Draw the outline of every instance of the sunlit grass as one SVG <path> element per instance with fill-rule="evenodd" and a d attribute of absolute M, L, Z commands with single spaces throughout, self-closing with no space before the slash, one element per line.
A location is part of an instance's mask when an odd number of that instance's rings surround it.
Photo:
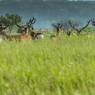
<path fill-rule="evenodd" d="M 43 40 L 38 40 L 32 41 L 29 43 L 24 43 L 4 41 L 0 44 L 0 94 L 3 95 L 95 95 L 95 74 L 94 76 L 95 68 L 95 53 L 94 49 L 95 45 L 95 39 L 94 34 L 91 34 L 90 37 L 86 36 L 78 36 L 74 33 L 72 31 L 72 36 L 70 37 L 67 36 L 65 32 L 60 35 L 60 39 L 59 39 L 55 41 L 49 39 L 50 35 L 54 34 L 53 33 L 49 34 L 45 34 L 45 39 Z"/>

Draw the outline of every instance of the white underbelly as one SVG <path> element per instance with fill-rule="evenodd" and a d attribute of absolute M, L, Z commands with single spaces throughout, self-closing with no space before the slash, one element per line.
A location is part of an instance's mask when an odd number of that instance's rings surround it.
<path fill-rule="evenodd" d="M 37 35 L 38 40 L 39 39 L 43 39 L 44 37 L 44 35 Z"/>

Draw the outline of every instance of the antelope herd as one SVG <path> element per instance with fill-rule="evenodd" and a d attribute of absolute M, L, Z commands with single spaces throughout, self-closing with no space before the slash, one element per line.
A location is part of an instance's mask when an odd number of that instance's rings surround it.
<path fill-rule="evenodd" d="M 27 25 L 20 26 L 17 22 L 17 20 L 15 20 L 15 23 L 18 28 L 19 28 L 17 32 L 17 33 L 21 33 L 18 35 L 10 35 L 6 34 L 6 29 L 10 26 L 8 25 L 5 27 L 4 28 L 1 24 L 0 29 L 0 35 L 3 35 L 6 39 L 13 40 L 14 39 L 20 41 L 31 41 L 32 38 L 32 40 L 39 39 L 43 39 L 44 38 L 44 34 L 42 33 L 35 33 L 34 30 L 33 25 L 36 21 L 36 20 L 33 16 L 32 20 L 30 19 L 28 23 L 25 24 Z M 60 33 L 64 33 L 65 32 L 62 28 L 63 24 L 59 23 L 57 23 L 57 25 L 52 24 L 55 28 L 57 30 L 56 35 L 51 35 L 50 38 L 55 40 L 59 38 Z M 76 30 L 77 34 L 77 35 L 81 35 L 82 30 L 84 29 L 89 25 L 90 21 L 92 21 L 92 25 L 95 26 L 94 18 L 93 20 L 89 20 L 86 25 L 87 26 L 82 27 L 81 29 L 77 29 L 73 26 L 71 22 L 69 21 L 70 26 L 74 29 Z M 70 36 L 71 36 L 71 32 L 67 32 L 67 35 Z M 0 42 L 2 42 L 2 38 L 0 38 Z"/>
<path fill-rule="evenodd" d="M 25 31 L 25 33 L 22 33 L 18 35 L 8 35 L 6 34 L 6 30 L 9 25 L 5 26 L 7 27 L 1 27 L 0 35 L 4 35 L 7 39 L 11 40 L 16 39 L 14 40 L 24 41 L 28 40 L 29 42 L 31 39 L 31 37 L 28 32 L 28 28 L 26 26 Z"/>

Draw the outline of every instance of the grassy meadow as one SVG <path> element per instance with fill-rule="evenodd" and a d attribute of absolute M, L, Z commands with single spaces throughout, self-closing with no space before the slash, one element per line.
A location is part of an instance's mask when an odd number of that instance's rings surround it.
<path fill-rule="evenodd" d="M 42 40 L 37 40 L 25 43 L 21 43 L 12 41 L 4 41 L 0 43 L 0 95 L 95 95 L 95 74 L 94 76 L 95 70 L 95 50 L 94 52 L 95 44 L 95 36 L 94 31 L 95 29 L 90 28 L 91 32 L 89 38 L 87 35 L 83 36 L 77 36 L 75 31 L 72 31 L 71 37 L 68 37 L 66 33 L 62 33 L 60 34 L 60 38 L 58 40 L 54 41 L 50 39 L 50 35 L 55 34 L 55 33 L 51 31 L 50 34 L 48 29 L 48 33 L 44 33 L 46 37 Z M 90 32 L 86 29 L 83 34 L 87 34 L 85 32 L 86 31 Z"/>

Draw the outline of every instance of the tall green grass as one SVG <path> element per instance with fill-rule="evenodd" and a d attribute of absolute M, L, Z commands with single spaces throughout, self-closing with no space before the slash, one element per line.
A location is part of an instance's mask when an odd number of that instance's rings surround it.
<path fill-rule="evenodd" d="M 3 41 L 0 45 L 0 95 L 95 95 L 95 50 L 94 52 L 95 44 L 95 35 L 91 33 L 90 37 L 86 36 L 77 36 L 73 32 L 71 37 L 68 37 L 64 32 L 59 39 L 55 41 L 49 39 L 49 38 L 51 34 L 45 34 L 45 39 L 32 41 L 29 43 L 22 43 L 10 41 Z"/>

